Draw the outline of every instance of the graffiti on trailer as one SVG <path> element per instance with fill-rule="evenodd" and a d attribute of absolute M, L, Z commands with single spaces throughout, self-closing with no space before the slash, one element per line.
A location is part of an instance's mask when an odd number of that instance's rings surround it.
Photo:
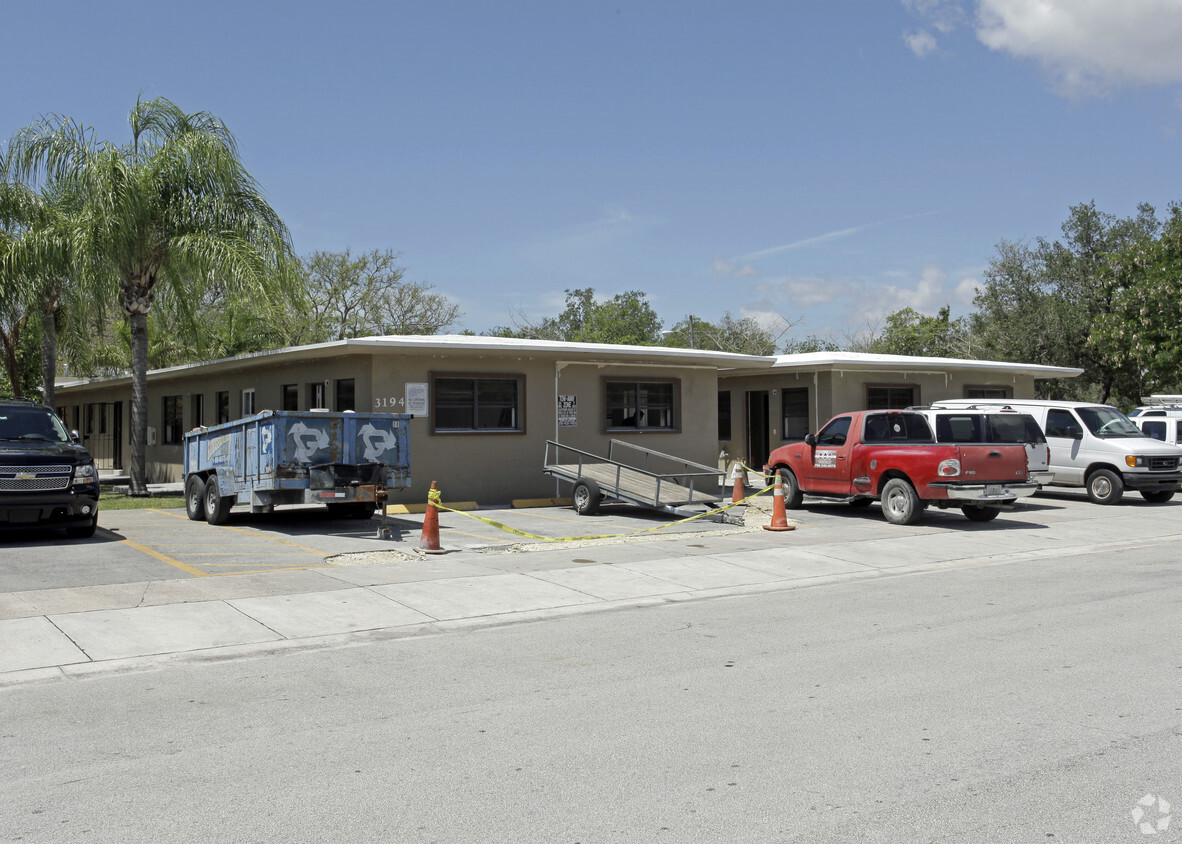
<path fill-rule="evenodd" d="M 381 458 L 388 451 L 395 448 L 397 444 L 397 439 L 393 431 L 379 429 L 367 422 L 358 432 L 361 439 L 365 446 L 363 456 L 364 460 L 371 462 L 382 462 Z"/>
<path fill-rule="evenodd" d="M 290 427 L 290 435 L 295 447 L 295 455 L 297 462 L 309 463 L 316 452 L 329 445 L 329 435 L 323 430 L 309 427 L 304 422 L 298 422 Z"/>

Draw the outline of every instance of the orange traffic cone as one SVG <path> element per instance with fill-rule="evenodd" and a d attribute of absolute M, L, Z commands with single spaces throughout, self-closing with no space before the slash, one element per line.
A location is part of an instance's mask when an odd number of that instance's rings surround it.
<path fill-rule="evenodd" d="M 743 500 L 745 493 L 743 480 L 742 476 L 745 475 L 745 471 L 741 473 L 737 463 L 732 472 L 733 492 L 732 503 L 737 503 Z"/>
<path fill-rule="evenodd" d="M 771 531 L 791 531 L 796 527 L 787 523 L 786 510 L 784 503 L 782 479 L 780 472 L 776 471 L 773 495 L 773 513 L 771 523 L 763 526 L 763 529 Z"/>
<path fill-rule="evenodd" d="M 439 532 L 438 511 L 436 504 L 440 499 L 440 494 L 435 487 L 437 482 L 433 481 L 429 492 L 428 503 L 425 514 L 420 542 L 417 550 L 430 554 L 440 554 L 447 553 L 440 547 Z"/>

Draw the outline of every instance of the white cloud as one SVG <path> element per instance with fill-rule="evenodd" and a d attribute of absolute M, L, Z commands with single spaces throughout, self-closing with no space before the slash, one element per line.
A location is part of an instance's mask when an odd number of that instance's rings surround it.
<path fill-rule="evenodd" d="M 1071 97 L 1098 96 L 1128 85 L 1167 85 L 1182 82 L 1182 4 L 1175 0 L 976 0 L 976 37 L 990 49 L 1021 59 L 1037 61 L 1049 75 L 1056 91 Z M 902 0 L 903 7 L 923 21 L 926 28 L 903 36 L 906 44 L 920 58 L 936 49 L 936 40 L 927 27 L 948 35 L 966 19 L 962 0 Z"/>
<path fill-rule="evenodd" d="M 738 264 L 734 262 L 719 258 L 715 258 L 712 262 L 712 269 L 715 278 L 729 277 L 740 278 L 754 278 L 759 276 L 759 272 L 754 266 L 749 263 Z"/>
<path fill-rule="evenodd" d="M 935 37 L 925 30 L 921 30 L 917 32 L 904 34 L 904 40 L 907 45 L 916 56 L 921 58 L 936 50 L 937 44 Z"/>
<path fill-rule="evenodd" d="M 980 0 L 977 34 L 981 41 L 992 49 L 1039 61 L 1051 74 L 1058 89 L 1072 96 L 1106 93 L 1111 88 L 1131 84 L 1166 84 L 1182 82 L 1182 5 L 1175 0 Z"/>
<path fill-rule="evenodd" d="M 975 296 L 981 288 L 981 283 L 979 279 L 975 277 L 967 276 L 960 279 L 953 292 L 953 302 L 968 307 L 973 305 Z"/>

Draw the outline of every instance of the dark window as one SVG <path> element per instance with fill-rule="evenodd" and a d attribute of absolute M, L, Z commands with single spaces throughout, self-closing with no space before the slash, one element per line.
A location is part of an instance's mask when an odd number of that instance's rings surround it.
<path fill-rule="evenodd" d="M 1068 429 L 1072 428 L 1082 432 L 1082 426 L 1069 411 L 1057 409 L 1050 409 L 1048 413 L 1045 431 L 1048 437 L 1067 437 L 1071 436 Z"/>
<path fill-rule="evenodd" d="M 923 415 L 918 413 L 884 413 L 882 414 L 868 414 L 865 418 L 863 436 L 864 442 L 933 442 L 931 429 Z"/>
<path fill-rule="evenodd" d="M 990 432 L 991 442 L 1000 443 L 1046 443 L 1045 437 L 1037 422 L 1029 414 L 1021 413 L 999 413 L 986 415 L 987 425 Z"/>
<path fill-rule="evenodd" d="M 289 384 L 281 386 L 281 406 L 283 411 L 298 411 L 298 385 L 294 384 Z"/>
<path fill-rule="evenodd" d="M 355 383 L 354 379 L 338 379 L 335 383 L 335 410 L 338 412 L 351 411 L 356 409 L 355 400 Z"/>
<path fill-rule="evenodd" d="M 1146 436 L 1165 442 L 1166 438 L 1166 422 L 1163 420 L 1153 420 L 1144 422 L 1141 429 Z"/>
<path fill-rule="evenodd" d="M 817 435 L 817 446 L 842 446 L 846 442 L 851 423 L 851 417 L 839 417 L 829 422 Z"/>
<path fill-rule="evenodd" d="M 809 433 L 809 397 L 807 388 L 790 388 L 782 390 L 782 439 L 798 441 Z"/>
<path fill-rule="evenodd" d="M 1004 399 L 1012 397 L 1012 390 L 1007 387 L 977 387 L 967 386 L 964 390 L 964 398 L 971 399 Z"/>
<path fill-rule="evenodd" d="M 308 409 L 322 409 L 326 407 L 325 400 L 325 387 L 324 383 L 318 382 L 308 383 Z"/>
<path fill-rule="evenodd" d="M 183 433 L 183 397 L 179 395 L 163 397 L 162 432 L 162 444 L 178 444 L 182 441 Z"/>
<path fill-rule="evenodd" d="M 731 431 L 731 393 L 728 391 L 723 391 L 718 393 L 718 439 L 724 441 L 730 441 L 732 436 Z"/>
<path fill-rule="evenodd" d="M 633 382 L 607 381 L 605 385 L 605 399 L 606 425 L 608 429 L 629 428 L 675 430 L 674 407 L 676 391 L 674 381 L 647 381 Z"/>
<path fill-rule="evenodd" d="M 217 424 L 224 423 L 230 421 L 229 402 L 229 391 L 220 391 L 216 393 L 217 417 Z"/>
<path fill-rule="evenodd" d="M 205 425 L 204 405 L 204 395 L 201 393 L 196 393 L 191 396 L 191 412 L 192 428 L 201 427 Z"/>
<path fill-rule="evenodd" d="M 916 397 L 916 388 L 911 386 L 880 385 L 867 387 L 867 409 L 873 410 L 884 409 L 902 409 L 917 404 Z"/>
<path fill-rule="evenodd" d="M 520 377 L 439 377 L 434 379 L 432 388 L 434 431 L 522 431 L 522 387 Z"/>

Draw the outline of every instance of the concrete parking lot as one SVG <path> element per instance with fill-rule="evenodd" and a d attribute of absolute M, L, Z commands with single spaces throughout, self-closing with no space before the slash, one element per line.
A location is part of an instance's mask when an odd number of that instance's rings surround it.
<path fill-rule="evenodd" d="M 378 538 L 378 521 L 339 520 L 303 510 L 258 517 L 242 514 L 221 527 L 187 520 L 182 510 L 115 511 L 102 514 L 98 535 L 82 542 L 41 535 L 0 537 L 0 684 L 138 667 L 159 659 L 228 657 L 287 648 L 342 646 L 374 636 L 399 636 L 591 611 L 816 585 L 847 578 L 892 576 L 956 566 L 985 565 L 1176 542 L 1182 534 L 1182 502 L 1151 506 L 1133 495 L 1117 506 L 1101 507 L 1070 494 L 1039 494 L 991 523 L 972 523 L 957 511 L 928 510 L 922 523 L 907 528 L 886 524 L 877 506 L 859 510 L 842 505 L 816 505 L 789 513 L 793 532 L 762 531 L 770 516 L 767 495 L 755 500 L 743 528 L 697 521 L 653 531 L 667 518 L 635 508 L 607 507 L 597 517 L 578 517 L 567 507 L 440 514 L 441 556 L 417 553 L 423 516 L 405 515 L 389 519 L 393 539 Z M 522 537 L 519 532 L 571 540 L 551 543 Z M 573 537 L 606 534 L 617 538 L 579 541 Z M 502 523 L 519 533 L 501 531 L 488 521 Z"/>

